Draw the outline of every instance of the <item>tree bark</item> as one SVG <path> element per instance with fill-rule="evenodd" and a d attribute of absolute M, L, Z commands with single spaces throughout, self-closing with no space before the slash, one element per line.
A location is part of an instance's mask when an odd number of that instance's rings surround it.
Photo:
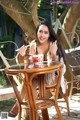
<path fill-rule="evenodd" d="M 66 33 L 73 32 L 74 32 L 77 24 L 76 24 L 78 19 L 80 18 L 80 11 L 79 13 L 80 9 L 80 4 L 76 4 L 72 5 L 72 6 L 68 11 L 66 15 L 62 26 L 63 26 L 63 30 L 64 29 Z M 63 49 L 69 48 L 69 47 L 62 33 L 60 36 L 60 38 L 62 42 Z"/>
<path fill-rule="evenodd" d="M 38 4 L 38 0 L 35 0 L 35 2 L 33 2 L 32 11 L 32 16 L 35 26 L 37 27 L 39 23 L 38 12 L 37 14 Z"/>
<path fill-rule="evenodd" d="M 27 12 L 24 8 L 21 3 L 16 0 L 5 0 L 7 1 L 3 0 L 0 0 L 0 3 L 1 5 L 9 16 L 15 21 L 16 21 L 17 24 L 21 27 L 23 31 L 29 35 L 31 39 L 34 39 L 36 35 L 36 31 L 35 33 L 36 29 L 36 28 L 32 19 L 32 18 L 31 14 L 27 13 Z"/>

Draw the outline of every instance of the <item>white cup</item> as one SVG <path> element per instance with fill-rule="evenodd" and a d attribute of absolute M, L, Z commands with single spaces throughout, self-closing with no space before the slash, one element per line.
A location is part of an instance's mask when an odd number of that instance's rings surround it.
<path fill-rule="evenodd" d="M 31 56 L 33 57 L 33 62 L 40 62 L 44 61 L 44 55 L 42 54 L 39 54 Z"/>

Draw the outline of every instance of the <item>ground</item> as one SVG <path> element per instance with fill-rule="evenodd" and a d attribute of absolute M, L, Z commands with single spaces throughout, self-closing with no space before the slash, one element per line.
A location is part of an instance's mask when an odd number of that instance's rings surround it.
<path fill-rule="evenodd" d="M 66 106 L 67 105 L 63 102 L 62 104 L 60 101 L 59 105 L 63 118 L 63 120 L 79 120 L 80 118 L 80 93 L 76 93 L 78 94 L 74 94 L 72 97 L 72 99 L 69 99 L 70 111 L 70 116 L 68 116 Z M 54 107 L 52 107 L 48 109 L 50 118 L 50 120 L 59 120 Z M 18 120 L 17 117 L 13 118 L 8 117 L 8 119 L 6 120 Z M 42 120 L 41 113 L 39 110 L 40 120 Z M 7 108 L 6 110 L 8 110 L 9 104 L 8 106 L 6 105 L 6 109 Z M 1 103 L 0 106 L 0 111 L 2 108 L 1 107 Z M 5 105 L 3 105 L 4 109 L 5 107 L 4 108 Z"/>

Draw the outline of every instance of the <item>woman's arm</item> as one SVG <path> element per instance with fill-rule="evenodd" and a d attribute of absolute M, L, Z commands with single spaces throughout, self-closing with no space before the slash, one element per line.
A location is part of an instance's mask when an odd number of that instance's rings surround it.
<path fill-rule="evenodd" d="M 67 81 L 64 76 L 66 72 L 66 66 L 64 62 L 63 57 L 61 57 L 60 62 L 62 62 L 62 73 L 61 82 L 61 86 L 63 94 L 65 94 L 67 89 L 68 89 Z"/>
<path fill-rule="evenodd" d="M 33 56 L 36 52 L 36 43 L 34 39 L 30 44 L 30 45 L 25 46 L 25 45 L 22 46 L 19 51 L 16 58 L 17 63 L 22 63 L 26 61 L 26 63 L 32 54 Z"/>
<path fill-rule="evenodd" d="M 27 48 L 24 44 L 19 50 L 19 52 L 17 54 L 16 58 L 16 62 L 20 64 L 20 63 L 24 63 L 24 59 L 26 55 Z"/>

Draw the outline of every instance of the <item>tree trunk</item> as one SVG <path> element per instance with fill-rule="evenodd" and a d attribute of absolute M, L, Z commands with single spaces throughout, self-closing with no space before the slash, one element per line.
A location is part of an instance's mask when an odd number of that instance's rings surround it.
<path fill-rule="evenodd" d="M 67 13 L 67 15 L 65 17 L 63 24 L 63 29 L 64 29 L 66 33 L 73 32 L 76 27 L 76 23 L 77 21 L 80 17 L 80 12 L 77 11 L 80 11 L 80 4 L 76 4 L 72 5 L 72 6 Z M 62 42 L 63 49 L 69 48 L 68 44 L 67 44 L 65 39 L 61 33 L 60 38 Z"/>
<path fill-rule="evenodd" d="M 36 28 L 32 19 L 32 15 L 28 13 L 27 12 L 24 8 L 21 3 L 16 0 L 5 0 L 7 1 L 3 0 L 0 0 L 0 2 L 1 6 L 5 9 L 6 13 L 15 21 L 16 21 L 17 24 L 21 27 L 23 31 L 29 35 L 31 39 L 34 39 L 36 35 L 36 31 L 35 33 Z"/>
<path fill-rule="evenodd" d="M 38 12 L 37 14 L 38 4 L 38 0 L 35 0 L 35 2 L 33 2 L 32 12 L 32 16 L 35 26 L 37 27 L 39 23 Z"/>

